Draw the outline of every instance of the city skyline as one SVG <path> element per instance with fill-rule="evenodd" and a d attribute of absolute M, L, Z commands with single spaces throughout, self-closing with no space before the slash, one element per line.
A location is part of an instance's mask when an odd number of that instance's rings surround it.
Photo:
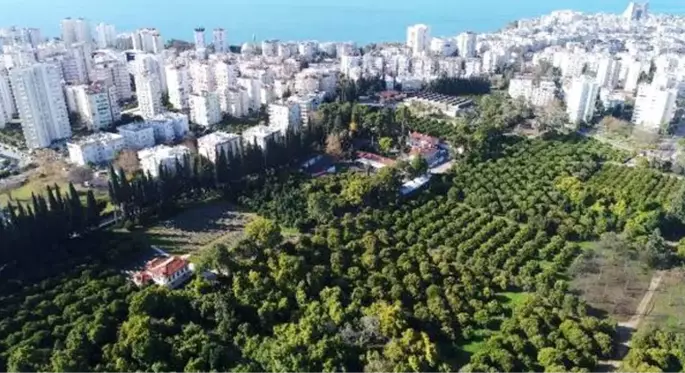
<path fill-rule="evenodd" d="M 238 2 L 234 4 L 237 13 L 246 13 L 245 17 L 222 17 L 212 12 L 202 12 L 202 6 L 198 11 L 195 3 L 185 10 L 191 10 L 175 16 L 175 12 L 153 13 L 136 3 L 129 4 L 124 0 L 123 4 L 111 4 L 105 1 L 100 7 L 94 8 L 87 4 L 77 7 L 72 2 L 61 7 L 65 12 L 59 16 L 77 18 L 82 17 L 88 20 L 92 30 L 98 23 L 113 24 L 119 32 L 130 32 L 140 28 L 153 27 L 159 29 L 166 39 L 193 40 L 193 29 L 200 26 L 211 32 L 214 28 L 226 29 L 227 41 L 234 46 L 251 40 L 253 35 L 257 35 L 258 39 L 354 41 L 360 43 L 401 41 L 402 34 L 392 30 L 411 24 L 424 23 L 431 27 L 434 36 L 451 36 L 465 31 L 494 32 L 515 20 L 539 17 L 552 11 L 568 9 L 588 13 L 601 12 L 619 14 L 625 9 L 627 1 L 611 0 L 599 3 L 585 0 L 576 0 L 550 4 L 523 0 L 515 9 L 493 6 L 502 0 L 488 0 L 474 4 L 438 4 L 434 1 L 428 1 L 419 11 L 402 2 L 390 4 L 379 3 L 374 5 L 355 0 L 346 5 L 326 6 L 316 6 L 312 4 L 284 4 L 278 0 L 263 4 Z M 45 36 L 55 37 L 60 34 L 59 24 L 61 19 L 52 16 L 56 13 L 43 14 L 22 10 L 27 3 L 17 3 L 11 10 L 0 15 L 0 25 L 7 27 L 15 25 L 40 28 Z M 653 13 L 685 14 L 685 6 L 673 0 L 650 1 L 650 8 Z M 362 22 L 366 16 L 365 12 L 381 12 L 387 15 L 382 28 L 375 21 L 362 28 L 365 32 L 359 33 L 359 27 L 354 27 L 356 22 Z M 117 9 L 126 8 L 133 14 L 144 14 L 150 18 L 119 16 L 120 11 L 108 11 L 116 5 Z M 341 14 L 330 19 L 321 20 L 321 15 L 328 15 L 325 9 Z M 272 17 L 282 17 L 277 24 L 271 21 Z M 345 18 L 347 12 L 354 14 L 356 18 Z M 147 3 L 150 8 L 154 8 L 155 3 Z M 184 8 L 181 2 L 177 8 Z M 287 12 L 291 7 L 293 14 Z"/>

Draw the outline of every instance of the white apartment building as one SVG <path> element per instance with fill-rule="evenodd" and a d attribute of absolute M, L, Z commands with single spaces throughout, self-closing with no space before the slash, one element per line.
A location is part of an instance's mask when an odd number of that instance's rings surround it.
<path fill-rule="evenodd" d="M 634 92 L 638 89 L 639 81 L 642 72 L 646 70 L 647 64 L 640 61 L 630 61 L 628 71 L 626 79 L 624 83 L 624 89 L 629 92 Z"/>
<path fill-rule="evenodd" d="M 139 110 L 142 117 L 148 119 L 162 113 L 164 109 L 162 102 L 162 92 L 160 87 L 160 83 L 156 74 L 146 72 L 135 75 L 136 93 L 139 105 Z"/>
<path fill-rule="evenodd" d="M 278 103 L 270 104 L 268 108 L 269 118 L 269 127 L 277 129 L 284 135 L 290 130 L 299 131 L 302 120 L 300 105 L 295 102 L 286 102 L 284 103 Z"/>
<path fill-rule="evenodd" d="M 266 57 L 274 57 L 278 56 L 278 48 L 280 43 L 279 40 L 264 40 L 261 44 L 262 51 L 262 55 Z"/>
<path fill-rule="evenodd" d="M 194 37 L 195 49 L 202 49 L 206 48 L 205 28 L 201 27 L 199 27 L 194 29 Z"/>
<path fill-rule="evenodd" d="M 605 57 L 599 60 L 596 77 L 596 81 L 600 87 L 603 87 L 612 89 L 616 87 L 618 83 L 620 71 L 620 62 L 613 58 L 609 57 Z"/>
<path fill-rule="evenodd" d="M 213 133 L 203 136 L 198 139 L 198 150 L 199 154 L 207 158 L 213 163 L 215 163 L 219 154 L 223 151 L 227 156 L 231 154 L 236 155 L 240 153 L 242 148 L 241 145 L 241 137 L 236 134 L 218 131 Z"/>
<path fill-rule="evenodd" d="M 663 127 L 661 126 L 668 123 L 673 119 L 676 109 L 677 89 L 664 89 L 654 85 L 642 84 L 639 88 L 637 93 L 632 122 L 650 131 L 656 132 Z"/>
<path fill-rule="evenodd" d="M 226 51 L 227 51 L 225 31 L 223 28 L 215 28 L 213 31 L 213 46 L 216 53 L 222 53 Z"/>
<path fill-rule="evenodd" d="M 471 58 L 476 56 L 476 34 L 472 32 L 465 32 L 457 35 L 457 46 L 460 56 L 464 58 Z"/>
<path fill-rule="evenodd" d="M 533 88 L 532 94 L 529 101 L 532 106 L 543 107 L 550 105 L 555 100 L 557 88 L 555 83 L 549 80 L 545 80 L 540 82 L 538 86 Z"/>
<path fill-rule="evenodd" d="M 164 143 L 182 139 L 189 131 L 189 120 L 187 115 L 179 113 L 170 112 L 164 112 L 147 121 L 153 128 L 155 132 L 155 138 L 158 143 Z"/>
<path fill-rule="evenodd" d="M 198 94 L 204 91 L 214 91 L 216 88 L 216 80 L 213 66 L 209 62 L 195 60 L 190 63 L 190 76 L 192 84 L 192 92 Z"/>
<path fill-rule="evenodd" d="M 599 85 L 591 78 L 584 76 L 574 80 L 566 97 L 567 103 L 567 112 L 571 123 L 576 125 L 582 122 L 589 122 L 592 118 L 594 114 L 597 99 L 599 92 Z"/>
<path fill-rule="evenodd" d="M 249 115 L 250 100 L 249 96 L 245 88 L 239 87 L 241 88 L 228 89 L 219 91 L 222 108 L 222 113 L 227 113 L 234 117 L 241 117 Z"/>
<path fill-rule="evenodd" d="M 89 82 L 89 78 L 92 76 L 93 62 L 91 55 L 91 49 L 89 45 L 83 42 L 74 43 L 67 49 L 65 55 L 60 60 L 64 78 L 67 83 L 72 84 L 85 84 Z"/>
<path fill-rule="evenodd" d="M 133 61 L 129 63 L 129 67 L 131 74 L 135 76 L 139 74 L 148 73 L 155 75 L 162 93 L 168 92 L 165 72 L 164 69 L 164 56 L 161 54 L 158 55 L 149 53 L 136 53 Z"/>
<path fill-rule="evenodd" d="M 450 56 L 454 54 L 457 50 L 457 45 L 453 39 L 445 38 L 432 38 L 430 42 L 430 51 L 434 54 L 441 56 Z"/>
<path fill-rule="evenodd" d="M 231 88 L 236 87 L 237 83 L 237 79 L 238 73 L 236 66 L 223 61 L 217 61 L 214 66 L 214 73 L 216 84 L 217 89 Z"/>
<path fill-rule="evenodd" d="M 311 94 L 304 96 L 294 96 L 289 98 L 288 101 L 296 103 L 299 107 L 301 116 L 301 121 L 302 125 L 306 126 L 310 123 L 312 114 L 316 111 L 323 101 L 325 97 L 325 92 L 321 92 L 317 94 Z"/>
<path fill-rule="evenodd" d="M 126 63 L 122 56 L 117 55 L 112 51 L 99 51 L 94 55 L 93 76 L 93 80 L 98 81 L 103 81 L 107 84 L 116 87 L 117 95 L 117 100 L 130 100 L 134 94 L 131 85 L 130 75 L 127 69 Z"/>
<path fill-rule="evenodd" d="M 66 86 L 67 103 L 70 111 L 78 113 L 81 120 L 91 130 L 96 131 L 111 126 L 121 118 L 121 110 L 117 101 L 116 88 L 112 86 L 108 86 L 101 82 L 96 82 L 90 85 Z"/>
<path fill-rule="evenodd" d="M 176 163 L 182 163 L 185 157 L 190 155 L 190 151 L 189 148 L 183 145 L 172 147 L 164 145 L 159 145 L 149 149 L 145 149 L 138 151 L 138 157 L 140 161 L 141 168 L 143 172 L 153 177 L 158 177 L 160 168 L 163 168 L 167 171 L 172 173 L 176 171 Z"/>
<path fill-rule="evenodd" d="M 66 103 L 62 89 L 59 70 L 57 66 L 49 64 L 35 64 L 30 66 L 15 68 L 11 71 L 11 84 L 22 124 L 22 128 L 27 146 L 31 149 L 48 147 L 54 140 L 68 138 L 72 136 Z"/>
<path fill-rule="evenodd" d="M 164 43 L 160 33 L 157 29 L 153 28 L 145 28 L 135 31 L 132 35 L 133 49 L 144 52 L 149 53 L 158 54 L 163 52 L 164 48 Z"/>
<path fill-rule="evenodd" d="M 190 95 L 190 120 L 194 123 L 207 127 L 220 122 L 222 118 L 221 107 L 218 93 L 212 92 L 206 92 L 206 91 L 199 94 L 194 94 Z"/>
<path fill-rule="evenodd" d="M 430 34 L 430 29 L 427 25 L 423 24 L 413 25 L 407 28 L 407 45 L 412 51 L 413 55 L 418 55 L 424 53 L 428 51 L 430 47 L 430 43 L 431 39 Z"/>
<path fill-rule="evenodd" d="M 80 18 L 75 19 L 71 18 L 64 18 L 61 23 L 61 27 L 62 39 L 67 46 L 69 46 L 74 43 L 81 42 L 92 43 L 92 38 L 89 25 L 86 19 Z"/>
<path fill-rule="evenodd" d="M 165 73 L 169 92 L 168 94 L 170 103 L 175 109 L 182 110 L 186 110 L 190 109 L 189 97 L 190 97 L 191 86 L 189 73 L 187 67 L 183 65 L 170 64 L 165 66 Z"/>
<path fill-rule="evenodd" d="M 125 148 L 125 142 L 123 136 L 116 134 L 103 132 L 91 135 L 76 142 L 68 142 L 67 146 L 70 162 L 82 166 L 93 164 L 101 164 L 110 162 L 114 160 L 119 152 Z"/>
<path fill-rule="evenodd" d="M 151 124 L 144 122 L 136 122 L 117 127 L 118 132 L 123 138 L 126 149 L 140 150 L 152 147 L 156 144 L 155 139 L 155 134 L 153 126 Z"/>
<path fill-rule="evenodd" d="M 117 37 L 115 26 L 111 24 L 100 23 L 95 27 L 96 35 L 96 41 L 98 48 L 103 49 L 113 47 L 115 47 L 116 39 L 116 35 Z"/>
<path fill-rule="evenodd" d="M 13 92 L 11 87 L 9 71 L 0 67 L 0 106 L 7 117 L 11 118 L 18 113 L 15 101 Z"/>
<path fill-rule="evenodd" d="M 279 129 L 262 125 L 258 125 L 249 128 L 242 132 L 242 136 L 243 140 L 243 144 L 255 144 L 262 149 L 267 149 L 267 144 L 271 141 L 280 141 L 281 133 Z"/>
<path fill-rule="evenodd" d="M 532 96 L 532 92 L 534 87 L 534 79 L 531 77 L 515 77 L 510 80 L 508 91 L 509 96 L 514 99 L 521 97 L 525 98 L 527 100 Z"/>

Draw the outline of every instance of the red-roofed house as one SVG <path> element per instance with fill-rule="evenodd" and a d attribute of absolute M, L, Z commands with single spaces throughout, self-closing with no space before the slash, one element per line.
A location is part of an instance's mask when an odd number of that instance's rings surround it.
<path fill-rule="evenodd" d="M 437 138 L 416 132 L 411 132 L 407 143 L 411 148 L 409 155 L 412 158 L 418 156 L 423 157 L 428 163 L 430 165 L 439 160 L 440 152 L 439 145 L 441 141 Z"/>
<path fill-rule="evenodd" d="M 181 284 L 190 277 L 192 271 L 187 260 L 183 258 L 175 256 L 158 257 L 149 261 L 146 265 L 145 270 L 133 274 L 133 282 L 140 286 L 153 282 L 161 286 L 166 286 L 170 288 L 175 288 Z"/>
<path fill-rule="evenodd" d="M 358 157 L 357 162 L 366 165 L 368 165 L 376 169 L 379 169 L 388 166 L 393 166 L 396 162 L 395 160 L 378 155 L 373 153 L 363 152 L 357 152 Z"/>

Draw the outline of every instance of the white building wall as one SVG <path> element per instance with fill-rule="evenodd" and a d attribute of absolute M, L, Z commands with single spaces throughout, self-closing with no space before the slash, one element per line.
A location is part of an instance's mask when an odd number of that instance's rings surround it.
<path fill-rule="evenodd" d="M 182 65 L 166 65 L 165 70 L 169 93 L 169 101 L 173 107 L 179 110 L 188 110 L 190 107 L 189 99 L 191 88 L 189 73 L 187 67 Z"/>
<path fill-rule="evenodd" d="M 201 94 L 194 94 L 190 96 L 190 120 L 194 123 L 207 127 L 215 124 L 221 122 L 221 107 L 218 95 L 213 92 L 204 92 Z"/>
<path fill-rule="evenodd" d="M 589 122 L 594 114 L 597 99 L 599 91 L 599 85 L 592 79 L 586 77 L 582 77 L 574 80 L 568 93 L 567 98 L 567 112 L 571 123 L 576 124 L 583 122 Z"/>
<path fill-rule="evenodd" d="M 61 84 L 58 66 L 47 64 L 36 64 L 31 66 L 12 69 L 11 74 L 11 81 L 21 119 L 23 131 L 27 146 L 31 149 L 41 148 L 49 146 L 52 141 L 71 137 L 71 129 L 65 100 Z"/>
<path fill-rule="evenodd" d="M 146 73 L 142 73 L 135 76 L 136 92 L 139 106 L 139 110 L 143 118 L 148 119 L 153 117 L 163 112 L 162 95 L 161 89 L 156 74 Z"/>

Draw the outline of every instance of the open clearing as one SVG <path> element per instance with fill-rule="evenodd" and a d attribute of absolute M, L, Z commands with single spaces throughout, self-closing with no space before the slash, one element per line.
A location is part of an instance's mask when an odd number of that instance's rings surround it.
<path fill-rule="evenodd" d="M 685 318 L 682 317 L 685 315 L 685 268 L 677 268 L 665 272 L 661 283 L 653 298 L 652 303 L 647 309 L 644 326 L 657 326 L 661 328 L 678 332 L 685 332 Z"/>
<path fill-rule="evenodd" d="M 229 245 L 243 237 L 243 230 L 246 224 L 257 215 L 240 211 L 232 204 L 220 201 L 211 201 L 196 207 L 190 208 L 171 219 L 163 221 L 143 231 L 143 235 L 149 244 L 157 246 L 172 254 L 186 254 L 216 244 L 224 244 Z"/>
<path fill-rule="evenodd" d="M 647 268 L 630 252 L 621 252 L 605 249 L 596 243 L 586 243 L 582 245 L 584 252 L 573 264 L 570 270 L 570 275 L 572 276 L 571 289 L 580 294 L 585 301 L 592 307 L 612 317 L 620 323 L 629 320 L 633 315 L 649 286 L 654 271 Z"/>

